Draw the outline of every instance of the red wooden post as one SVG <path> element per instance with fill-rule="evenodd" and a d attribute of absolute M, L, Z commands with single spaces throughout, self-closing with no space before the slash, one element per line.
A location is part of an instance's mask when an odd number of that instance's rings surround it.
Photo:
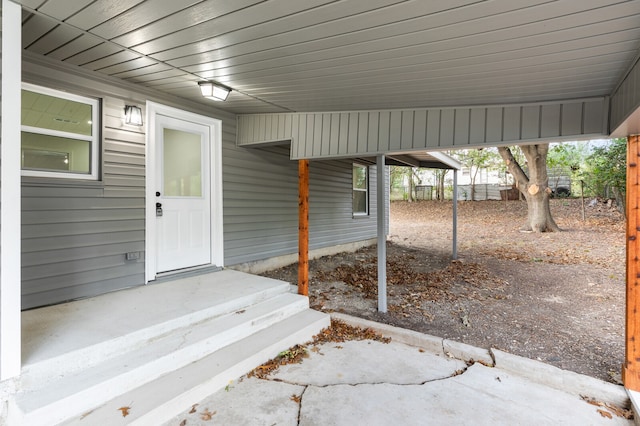
<path fill-rule="evenodd" d="M 626 299 L 625 360 L 622 373 L 624 385 L 628 389 L 640 392 L 640 311 L 640 258 L 640 198 L 640 136 L 628 136 L 627 150 L 626 212 L 627 216 L 626 241 Z"/>
<path fill-rule="evenodd" d="M 309 200 L 309 160 L 299 160 L 298 164 L 299 194 L 299 224 L 298 228 L 299 234 L 298 286 L 298 294 L 308 296 L 309 257 L 309 208 L 308 204 Z"/>

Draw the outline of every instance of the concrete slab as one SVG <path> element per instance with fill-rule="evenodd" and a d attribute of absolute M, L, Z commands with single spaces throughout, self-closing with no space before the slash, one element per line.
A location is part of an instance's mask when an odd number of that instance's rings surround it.
<path fill-rule="evenodd" d="M 298 421 L 299 404 L 291 396 L 301 396 L 305 387 L 252 378 L 246 378 L 239 382 L 231 382 L 226 389 L 218 392 L 211 397 L 204 400 L 164 424 L 168 426 L 177 426 L 183 423 L 190 426 L 231 425 L 296 425 Z"/>
<path fill-rule="evenodd" d="M 444 380 L 429 382 L 423 385 L 398 385 L 390 383 L 354 385 L 339 385 L 327 387 L 307 387 L 301 403 L 300 425 L 351 425 L 355 424 L 382 425 L 398 424 L 405 425 L 514 425 L 629 425 L 630 421 L 614 416 L 610 419 L 600 416 L 596 407 L 566 393 L 535 384 L 476 363 L 463 374 Z"/>
<path fill-rule="evenodd" d="M 633 426 L 633 420 L 624 419 L 605 407 L 588 404 L 570 385 L 566 390 L 540 381 L 538 376 L 544 369 L 529 364 L 530 360 L 523 360 L 521 365 L 503 354 L 499 354 L 496 368 L 478 363 L 469 366 L 463 361 L 445 354 L 433 336 L 421 337 L 414 333 L 405 334 L 402 330 L 382 326 L 385 330 L 419 345 L 415 346 L 393 341 L 388 344 L 371 341 L 355 341 L 322 344 L 299 364 L 285 366 L 265 380 L 245 379 L 227 391 L 221 391 L 201 401 L 199 406 L 216 410 L 214 421 L 218 424 L 313 425 L 387 425 L 392 424 L 407 425 L 581 425 Z M 583 377 L 578 381 L 585 396 L 608 395 L 626 409 L 629 400 L 619 398 L 623 388 L 615 389 L 603 384 L 609 393 L 600 393 L 602 383 Z M 460 357 L 484 355 L 483 350 L 456 344 L 446 346 Z M 208 424 L 196 418 L 181 416 L 165 424 L 178 426 L 186 418 L 188 424 Z M 534 374 L 528 377 L 526 369 L 500 369 L 501 364 L 534 367 Z M 292 409 L 294 404 L 300 413 L 294 418 L 283 418 L 281 413 Z M 350 323 L 361 327 L 375 325 L 367 321 L 359 324 L 357 319 L 350 318 Z M 253 387 L 266 388 L 265 381 L 270 383 L 268 395 Z M 433 350 L 424 350 L 421 342 L 427 342 Z M 562 374 L 554 370 L 549 374 Z"/>
<path fill-rule="evenodd" d="M 462 361 L 449 358 L 439 354 L 430 353 L 418 348 L 402 344 L 388 344 L 370 341 L 351 341 L 325 344 L 317 347 L 318 351 L 309 351 L 309 358 L 304 359 L 303 363 L 283 366 L 271 377 L 275 380 L 301 385 L 328 386 L 339 384 L 390 383 L 406 385 L 411 384 L 419 384 L 452 376 L 466 368 L 466 364 Z"/>

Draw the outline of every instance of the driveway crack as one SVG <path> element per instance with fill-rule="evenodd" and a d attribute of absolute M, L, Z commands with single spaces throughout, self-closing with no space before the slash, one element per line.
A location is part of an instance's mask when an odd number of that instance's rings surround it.
<path fill-rule="evenodd" d="M 298 406 L 297 425 L 300 426 L 302 408 L 302 404 L 304 395 L 309 386 L 310 385 L 306 385 L 303 389 L 299 397 Z"/>

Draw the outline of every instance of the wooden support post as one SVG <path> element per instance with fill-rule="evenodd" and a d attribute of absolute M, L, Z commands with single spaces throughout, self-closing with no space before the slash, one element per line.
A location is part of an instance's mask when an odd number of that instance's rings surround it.
<path fill-rule="evenodd" d="M 628 136 L 627 149 L 626 210 L 627 214 L 626 245 L 626 297 L 625 360 L 622 371 L 623 381 L 626 388 L 635 391 L 640 391 L 640 260 L 640 145 L 640 136 Z"/>
<path fill-rule="evenodd" d="M 299 193 L 299 224 L 298 229 L 299 249 L 298 272 L 298 294 L 308 296 L 309 259 L 309 202 L 309 160 L 299 160 L 298 165 Z"/>

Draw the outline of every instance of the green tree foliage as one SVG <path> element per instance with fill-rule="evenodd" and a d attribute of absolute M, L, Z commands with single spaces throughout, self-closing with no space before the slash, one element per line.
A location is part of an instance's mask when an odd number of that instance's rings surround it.
<path fill-rule="evenodd" d="M 612 139 L 609 145 L 593 148 L 591 155 L 587 158 L 583 178 L 595 195 L 604 198 L 615 198 L 619 210 L 624 214 L 626 179 L 626 151 L 627 147 L 626 138 Z"/>
<path fill-rule="evenodd" d="M 496 148 L 487 148 L 485 149 L 477 149 L 461 150 L 453 152 L 453 156 L 461 162 L 463 166 L 469 169 L 471 184 L 471 200 L 475 200 L 475 186 L 478 173 L 481 169 L 491 170 L 496 169 L 501 162 L 501 159 Z"/>
<path fill-rule="evenodd" d="M 407 201 L 416 201 L 415 187 L 421 183 L 420 177 L 418 173 L 418 168 L 402 166 L 390 166 L 390 191 L 397 190 L 405 191 L 405 184 L 409 185 L 408 186 L 407 190 L 404 194 Z"/>

